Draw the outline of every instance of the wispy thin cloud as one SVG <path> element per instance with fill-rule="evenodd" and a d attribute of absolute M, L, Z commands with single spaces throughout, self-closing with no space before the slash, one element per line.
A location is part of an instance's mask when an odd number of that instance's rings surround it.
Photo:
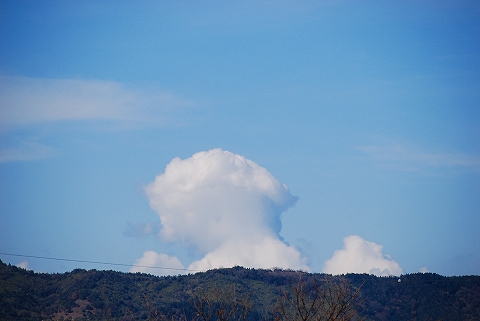
<path fill-rule="evenodd" d="M 162 91 L 153 89 L 131 89 L 117 82 L 107 81 L 71 79 L 48 79 L 21 77 L 0 76 L 0 127 L 7 128 L 14 126 L 21 126 L 49 122 L 73 120 L 101 120 L 166 123 L 169 116 L 177 110 L 183 107 L 192 106 L 192 102 Z"/>
<path fill-rule="evenodd" d="M 187 123 L 185 110 L 190 110 L 195 107 L 195 103 L 153 87 L 138 89 L 132 89 L 120 83 L 109 81 L 70 79 L 49 79 L 22 77 L 15 77 L 0 75 L 0 137 L 3 141 L 3 146 L 0 145 L 0 163 L 45 159 L 56 155 L 55 148 L 46 145 L 39 139 L 29 140 L 18 133 L 26 129 L 37 128 L 34 126 L 71 121 L 78 121 L 106 125 L 108 129 L 140 128 L 147 126 L 179 126 Z"/>
<path fill-rule="evenodd" d="M 21 161 L 26 161 L 39 160 L 46 159 L 52 157 L 56 154 L 56 150 L 52 147 L 44 145 L 40 143 L 33 141 L 24 141 L 13 147 L 5 148 L 0 148 L 0 163 L 5 163 Z"/>
<path fill-rule="evenodd" d="M 138 223 L 134 223 L 128 222 L 127 225 L 126 229 L 124 231 L 124 235 L 128 237 L 133 237 L 139 239 L 146 237 L 150 235 L 158 235 L 160 231 L 161 226 L 159 222 Z"/>
<path fill-rule="evenodd" d="M 370 156 L 377 161 L 387 166 L 405 169 L 417 170 L 421 167 L 427 166 L 430 167 L 458 167 L 469 168 L 477 171 L 480 170 L 480 156 L 476 155 L 463 154 L 459 153 L 435 153 L 423 151 L 414 147 L 398 144 L 389 144 L 385 145 L 367 145 L 357 146 L 356 149 Z"/>

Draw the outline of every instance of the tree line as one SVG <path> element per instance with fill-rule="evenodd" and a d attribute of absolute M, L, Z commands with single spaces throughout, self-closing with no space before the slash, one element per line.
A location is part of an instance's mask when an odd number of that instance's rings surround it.
<path fill-rule="evenodd" d="M 349 274 L 342 276 L 304 273 L 300 271 L 251 269 L 238 267 L 212 270 L 195 274 L 160 277 L 146 274 L 77 269 L 71 272 L 56 274 L 36 273 L 0 262 L 0 320 L 159 320 L 209 321 L 234 320 L 296 321 L 311 320 L 372 320 L 387 321 L 414 320 L 423 321 L 446 320 L 480 320 L 480 276 L 446 277 L 431 273 L 419 273 L 403 275 L 399 277 L 379 277 L 363 274 Z"/>

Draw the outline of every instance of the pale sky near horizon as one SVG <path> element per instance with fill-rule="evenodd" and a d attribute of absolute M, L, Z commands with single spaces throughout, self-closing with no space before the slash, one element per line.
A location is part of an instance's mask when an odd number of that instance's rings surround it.
<path fill-rule="evenodd" d="M 0 260 L 41 272 L 64 272 L 77 268 L 134 271 L 136 264 L 169 267 L 181 270 L 141 270 L 158 274 L 176 274 L 183 269 L 199 270 L 236 264 L 254 267 L 281 267 L 331 273 L 363 272 L 384 275 L 431 271 L 444 275 L 480 275 L 480 5 L 477 1 L 110 1 L 0 1 Z M 114 265 L 34 258 L 30 256 L 124 264 Z"/>

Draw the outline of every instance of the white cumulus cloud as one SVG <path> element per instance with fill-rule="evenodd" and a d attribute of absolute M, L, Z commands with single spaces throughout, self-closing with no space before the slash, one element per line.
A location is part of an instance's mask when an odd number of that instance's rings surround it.
<path fill-rule="evenodd" d="M 187 159 L 174 158 L 167 166 L 164 173 L 156 177 L 155 181 L 146 186 L 145 190 L 150 202 L 150 206 L 158 215 L 162 225 L 159 235 L 164 241 L 181 243 L 194 248 L 205 256 L 190 265 L 189 269 L 202 270 L 219 267 L 241 266 L 270 268 L 275 267 L 310 270 L 306 260 L 295 247 L 285 244 L 280 238 L 281 223 L 280 214 L 296 203 L 297 198 L 291 194 L 286 186 L 282 184 L 264 168 L 242 156 L 220 149 L 214 149 L 197 153 Z"/>
<path fill-rule="evenodd" d="M 383 255 L 383 246 L 373 242 L 370 242 L 356 235 L 346 236 L 343 240 L 344 245 L 343 249 L 335 251 L 331 259 L 330 259 L 325 262 L 323 272 L 328 274 L 367 273 L 379 276 L 398 275 L 404 274 L 403 270 L 397 262 L 396 262 L 388 255 Z"/>
<path fill-rule="evenodd" d="M 184 272 L 184 267 L 177 257 L 172 257 L 166 254 L 159 254 L 154 251 L 146 251 L 141 258 L 136 260 L 135 265 L 130 268 L 130 272 L 138 272 L 151 274 L 161 276 L 163 275 L 180 274 Z"/>

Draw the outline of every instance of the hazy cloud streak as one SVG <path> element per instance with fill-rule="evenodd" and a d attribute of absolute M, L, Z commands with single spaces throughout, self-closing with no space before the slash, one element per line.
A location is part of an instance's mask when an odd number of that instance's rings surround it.
<path fill-rule="evenodd" d="M 391 144 L 384 146 L 370 145 L 358 146 L 356 149 L 368 155 L 372 156 L 375 160 L 386 163 L 400 165 L 397 167 L 406 168 L 411 168 L 417 166 L 453 167 L 462 167 L 471 168 L 475 170 L 480 170 L 480 156 L 456 153 L 458 154 L 446 153 L 429 153 L 410 147 L 398 144 Z"/>
<path fill-rule="evenodd" d="M 160 229 L 160 223 L 158 222 L 153 223 L 151 222 L 146 223 L 142 224 L 143 223 L 134 223 L 128 222 L 127 225 L 126 229 L 124 231 L 124 235 L 129 237 L 133 237 L 139 239 L 149 236 L 153 234 L 157 235 L 159 233 Z"/>
<path fill-rule="evenodd" d="M 8 148 L 0 148 L 0 163 L 4 163 L 20 161 L 26 161 L 46 159 L 55 155 L 55 149 L 49 146 L 44 145 L 34 141 L 23 141 L 16 146 Z"/>
<path fill-rule="evenodd" d="M 23 126 L 32 124 L 59 121 L 74 120 L 100 120 L 123 121 L 152 122 L 163 123 L 168 113 L 178 107 L 191 106 L 192 103 L 169 94 L 158 90 L 132 90 L 117 82 L 106 81 L 71 79 L 48 79 L 21 77 L 0 76 L 0 127 Z"/>

